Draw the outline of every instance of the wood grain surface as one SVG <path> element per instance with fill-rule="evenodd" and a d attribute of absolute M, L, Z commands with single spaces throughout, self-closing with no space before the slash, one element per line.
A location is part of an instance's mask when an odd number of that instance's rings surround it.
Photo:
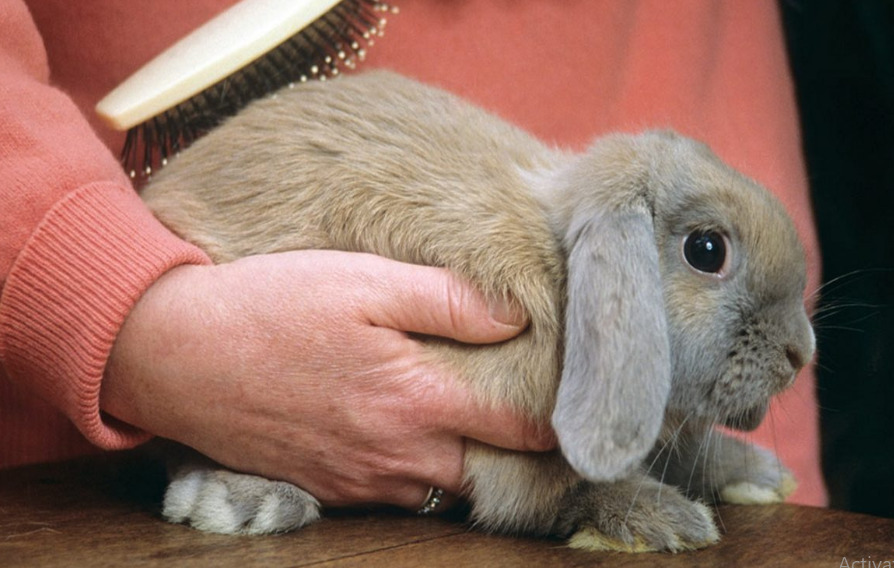
<path fill-rule="evenodd" d="M 592 553 L 569 549 L 561 541 L 489 535 L 474 531 L 457 519 L 421 518 L 394 510 L 339 511 L 328 515 L 321 522 L 290 534 L 265 537 L 242 537 L 211 535 L 161 521 L 158 510 L 164 479 L 162 466 L 136 451 L 60 463 L 0 471 L 0 566 L 213 566 L 217 567 L 276 566 L 372 567 L 443 566 L 454 568 L 469 566 L 607 566 L 616 567 L 675 566 L 697 567 L 732 566 L 837 567 L 868 568 L 894 562 L 894 520 L 823 509 L 785 505 L 762 507 L 722 506 L 715 512 L 724 534 L 721 544 L 699 551 L 675 554 Z"/>

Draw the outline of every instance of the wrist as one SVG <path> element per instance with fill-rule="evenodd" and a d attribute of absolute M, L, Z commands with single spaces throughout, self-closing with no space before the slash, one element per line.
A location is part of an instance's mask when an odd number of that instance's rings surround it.
<path fill-rule="evenodd" d="M 106 448 L 128 447 L 146 438 L 144 434 L 122 425 L 104 423 L 99 408 L 99 391 L 106 362 L 117 332 L 134 302 L 157 275 L 173 265 L 185 262 L 209 262 L 201 252 L 171 234 L 155 220 L 132 190 L 112 183 L 88 184 L 69 195 L 50 210 L 17 257 L 8 275 L 0 302 L 0 355 L 11 380 L 23 384 L 58 408 L 71 419 L 91 442 Z"/>
<path fill-rule="evenodd" d="M 178 265 L 163 273 L 141 296 L 125 319 L 112 346 L 104 375 L 99 404 L 104 413 L 120 421 L 165 437 L 177 437 L 172 435 L 178 428 L 169 416 L 161 416 L 166 412 L 174 412 L 175 408 L 170 403 L 172 385 L 166 379 L 172 375 L 169 371 L 169 366 L 177 366 L 171 360 L 171 349 L 187 340 L 189 325 L 184 322 L 189 317 L 188 306 L 179 305 L 183 290 L 196 287 L 196 278 L 204 267 L 191 265 Z"/>

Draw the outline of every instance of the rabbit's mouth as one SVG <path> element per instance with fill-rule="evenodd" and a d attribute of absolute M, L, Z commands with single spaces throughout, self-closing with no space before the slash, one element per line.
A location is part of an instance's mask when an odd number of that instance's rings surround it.
<path fill-rule="evenodd" d="M 769 401 L 764 401 L 746 409 L 731 413 L 722 420 L 722 424 L 730 428 L 743 431 L 751 431 L 755 429 L 759 426 L 767 412 L 769 405 Z"/>

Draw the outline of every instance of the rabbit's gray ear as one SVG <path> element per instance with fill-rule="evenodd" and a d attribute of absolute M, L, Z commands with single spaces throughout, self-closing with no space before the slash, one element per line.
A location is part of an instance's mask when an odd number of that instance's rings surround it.
<path fill-rule="evenodd" d="M 578 473 L 593 481 L 616 479 L 634 469 L 651 449 L 659 434 L 670 389 L 671 371 L 667 325 L 659 268 L 659 255 L 649 206 L 643 203 L 572 222 L 566 243 L 569 248 L 565 351 L 564 366 L 552 421 L 565 457 Z"/>

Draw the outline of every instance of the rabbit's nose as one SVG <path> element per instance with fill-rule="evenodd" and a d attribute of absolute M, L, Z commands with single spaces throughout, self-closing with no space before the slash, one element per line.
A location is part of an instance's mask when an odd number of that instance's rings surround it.
<path fill-rule="evenodd" d="M 784 347 L 785 355 L 793 371 L 797 372 L 802 368 L 808 364 L 813 357 L 815 350 L 815 337 L 813 329 L 805 312 L 799 317 L 795 319 L 794 324 L 795 328 L 790 331 L 789 338 Z"/>
<path fill-rule="evenodd" d="M 802 351 L 795 347 L 791 346 L 787 346 L 785 349 L 785 354 L 793 370 L 796 371 L 800 370 L 807 362 Z"/>

